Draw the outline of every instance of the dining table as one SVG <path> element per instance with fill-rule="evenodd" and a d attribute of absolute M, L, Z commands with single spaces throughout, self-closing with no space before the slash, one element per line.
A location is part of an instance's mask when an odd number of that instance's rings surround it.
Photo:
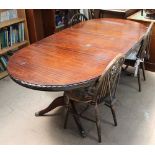
<path fill-rule="evenodd" d="M 108 18 L 101 18 L 99 19 L 94 19 L 79 23 L 71 27 L 65 29 L 59 32 L 45 38 L 26 47 L 19 50 L 13 54 L 10 58 L 8 64 L 7 70 L 11 79 L 20 85 L 31 89 L 43 91 L 66 91 L 88 86 L 94 81 L 99 78 L 110 62 L 119 54 L 127 56 L 140 41 L 145 33 L 147 29 L 147 27 L 141 23 L 124 19 Z M 57 98 L 46 108 L 36 113 L 36 116 L 41 116 L 45 114 L 59 106 L 65 106 L 65 99 L 64 95 Z M 75 120 L 82 134 L 84 131 L 82 126 L 79 120 L 75 116 Z"/>

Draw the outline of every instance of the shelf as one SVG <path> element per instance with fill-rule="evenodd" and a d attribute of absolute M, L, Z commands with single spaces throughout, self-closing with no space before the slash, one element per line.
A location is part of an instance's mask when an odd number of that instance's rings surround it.
<path fill-rule="evenodd" d="M 64 27 L 64 23 L 63 25 L 56 26 L 56 30 L 57 29 Z"/>
<path fill-rule="evenodd" d="M 0 72 L 0 79 L 1 79 L 7 76 L 8 74 L 8 72 L 6 71 L 2 72 Z"/>
<path fill-rule="evenodd" d="M 20 47 L 29 43 L 26 39 L 25 41 L 18 43 L 16 43 L 11 46 L 0 50 L 0 55 L 2 55 L 8 52 L 9 51 L 13 50 Z"/>
<path fill-rule="evenodd" d="M 56 33 L 64 29 L 65 26 L 63 25 L 59 26 L 56 26 L 55 32 L 53 33 Z"/>
<path fill-rule="evenodd" d="M 25 21 L 25 19 L 23 18 L 16 18 L 14 19 L 9 20 L 2 22 L 0 22 L 0 29 L 4 27 L 5 27 L 18 23 Z"/>

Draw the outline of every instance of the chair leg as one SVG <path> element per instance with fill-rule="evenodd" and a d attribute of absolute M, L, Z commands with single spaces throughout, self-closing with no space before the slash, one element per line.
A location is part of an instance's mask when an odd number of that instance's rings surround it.
<path fill-rule="evenodd" d="M 145 66 L 143 61 L 141 64 L 141 66 L 143 73 L 143 77 L 144 81 L 146 81 L 145 70 Z"/>
<path fill-rule="evenodd" d="M 64 123 L 64 129 L 68 128 L 67 127 L 67 125 L 69 114 L 69 108 L 67 106 L 67 110 Z"/>
<path fill-rule="evenodd" d="M 78 113 L 74 104 L 72 100 L 71 102 L 71 105 L 73 113 L 73 117 L 77 126 L 82 137 L 86 137 L 85 131 L 83 127 L 79 117 L 78 114 Z"/>
<path fill-rule="evenodd" d="M 101 124 L 100 120 L 99 115 L 98 105 L 95 105 L 95 112 L 96 120 L 96 124 L 98 136 L 98 141 L 101 142 Z"/>
<path fill-rule="evenodd" d="M 126 67 L 125 66 L 124 71 L 126 71 L 129 66 L 127 64 Z"/>
<path fill-rule="evenodd" d="M 128 67 L 128 65 L 127 65 L 123 68 L 122 66 L 122 71 L 126 71 Z"/>
<path fill-rule="evenodd" d="M 115 111 L 112 105 L 110 105 L 110 107 L 112 114 L 114 122 L 114 125 L 117 126 L 117 121 Z"/>
<path fill-rule="evenodd" d="M 139 88 L 139 92 L 141 92 L 141 87 L 140 74 L 140 70 L 138 66 L 138 76 L 137 74 L 138 78 L 138 82 Z"/>

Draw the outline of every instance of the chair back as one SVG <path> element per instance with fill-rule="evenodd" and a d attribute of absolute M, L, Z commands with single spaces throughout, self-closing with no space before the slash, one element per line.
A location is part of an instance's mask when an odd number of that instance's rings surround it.
<path fill-rule="evenodd" d="M 74 15 L 71 20 L 71 26 L 72 26 L 81 22 L 86 21 L 88 20 L 86 16 L 84 14 L 78 13 Z"/>
<path fill-rule="evenodd" d="M 104 18 L 105 14 L 105 11 L 104 10 L 100 10 L 99 13 L 99 18 Z"/>
<path fill-rule="evenodd" d="M 151 37 L 153 25 L 155 23 L 152 22 L 149 26 L 146 33 L 144 35 L 142 40 L 140 44 L 140 47 L 138 52 L 137 57 L 141 59 L 145 59 L 143 58 L 149 59 L 149 55 L 150 45 Z"/>
<path fill-rule="evenodd" d="M 89 20 L 90 19 L 95 19 L 95 10 L 93 9 L 88 9 Z"/>
<path fill-rule="evenodd" d="M 96 90 L 94 96 L 93 102 L 95 103 L 99 103 L 102 102 L 105 97 L 107 97 L 112 101 L 115 96 L 120 75 L 122 67 L 123 64 L 125 59 L 123 55 L 121 54 L 117 56 L 116 55 L 116 59 L 115 57 L 112 62 L 107 66 L 105 71 L 104 71 L 99 79 L 96 84 Z"/>

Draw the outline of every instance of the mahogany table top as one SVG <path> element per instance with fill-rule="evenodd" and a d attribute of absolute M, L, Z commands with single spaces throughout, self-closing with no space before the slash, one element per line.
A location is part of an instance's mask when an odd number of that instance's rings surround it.
<path fill-rule="evenodd" d="M 117 55 L 121 53 L 125 55 L 140 40 L 146 31 L 146 26 L 142 24 L 133 21 L 122 19 L 105 18 L 99 19 L 89 20 L 85 22 L 81 23 L 50 36 L 26 47 L 22 49 L 17 52 L 10 58 L 7 69 L 10 77 L 18 83 L 26 87 L 34 89 L 42 90 L 59 91 L 76 88 L 81 86 L 86 85 L 93 80 L 99 77 L 106 67 Z"/>

